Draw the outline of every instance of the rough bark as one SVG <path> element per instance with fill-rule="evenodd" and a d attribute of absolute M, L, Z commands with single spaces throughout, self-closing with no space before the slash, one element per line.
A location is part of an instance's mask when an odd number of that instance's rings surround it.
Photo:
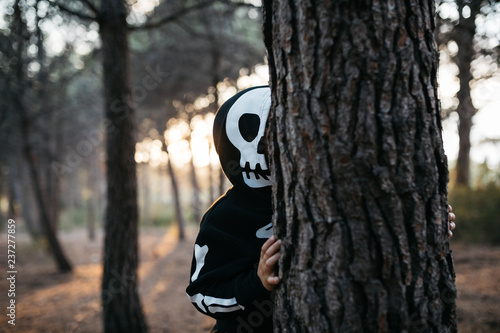
<path fill-rule="evenodd" d="M 434 2 L 409 0 L 379 1 L 346 1 L 328 2 L 308 0 L 268 1 L 264 3 L 264 35 L 269 57 L 273 107 L 269 118 L 267 135 L 270 167 L 276 183 L 273 188 L 275 213 L 273 219 L 275 231 L 283 241 L 280 262 L 281 284 L 276 293 L 275 332 L 456 332 L 454 270 L 448 242 L 447 203 L 447 161 L 442 147 L 440 109 L 437 97 L 437 52 L 434 40 Z"/>
<path fill-rule="evenodd" d="M 472 102 L 471 95 L 470 82 L 473 78 L 471 71 L 471 63 L 475 57 L 474 40 L 476 29 L 475 20 L 480 11 L 482 1 L 468 1 L 458 0 L 457 3 L 460 17 L 459 22 L 453 33 L 453 40 L 457 43 L 458 51 L 453 60 L 457 64 L 459 72 L 458 76 L 460 83 L 460 88 L 457 94 L 458 102 L 457 112 L 459 116 L 458 132 L 460 141 L 456 169 L 457 174 L 456 181 L 457 185 L 469 186 L 470 181 L 470 151 L 471 147 L 470 138 L 470 134 L 472 127 L 472 119 L 477 111 Z M 469 18 L 463 17 L 463 10 L 464 6 L 468 6 L 471 12 Z"/>
<path fill-rule="evenodd" d="M 136 164 L 134 159 L 135 149 L 135 115 L 131 99 L 129 75 L 129 55 L 127 35 L 128 31 L 126 19 L 127 9 L 125 0 L 107 0 L 101 2 L 99 23 L 102 43 L 103 69 L 103 81 L 105 104 L 107 168 L 107 204 L 105 212 L 105 233 L 104 258 L 101 296 L 103 308 L 104 332 L 146 332 L 147 328 L 137 290 L 138 280 L 137 272 L 138 262 L 138 217 Z"/>

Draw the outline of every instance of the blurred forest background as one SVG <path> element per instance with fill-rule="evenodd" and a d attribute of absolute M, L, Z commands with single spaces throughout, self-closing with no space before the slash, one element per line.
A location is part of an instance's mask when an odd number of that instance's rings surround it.
<path fill-rule="evenodd" d="M 45 205 L 58 229 L 63 231 L 87 227 L 90 239 L 101 223 L 105 201 L 103 104 L 98 23 L 70 13 L 86 10 L 80 1 L 69 1 L 58 7 L 54 2 L 38 0 L 3 1 L 0 10 L 0 95 L 0 211 L 4 228 L 6 217 L 20 219 L 19 227 L 37 241 L 42 235 L 35 189 L 26 153 L 26 145 L 32 152 Z M 138 164 L 140 219 L 141 226 L 166 226 L 176 220 L 175 196 L 179 197 L 182 216 L 187 222 L 197 223 L 203 211 L 229 187 L 220 171 L 216 153 L 211 144 L 211 127 L 216 109 L 237 91 L 250 86 L 267 83 L 267 69 L 261 33 L 259 3 L 218 2 L 178 14 L 190 2 L 130 1 L 130 49 L 132 80 L 132 94 L 137 113 L 138 132 L 135 159 Z M 467 142 L 476 114 L 481 115 L 481 107 L 500 106 L 499 29 L 499 3 L 479 1 L 476 9 L 467 1 L 444 1 L 440 6 L 437 34 L 441 52 L 441 94 L 445 131 L 445 140 L 457 132 L 462 140 Z M 453 153 L 460 148 L 459 161 L 455 155 L 450 160 L 450 202 L 459 216 L 460 228 L 455 238 L 468 242 L 500 244 L 500 229 L 495 222 L 500 212 L 500 128 L 496 136 L 486 133 L 470 149 L 487 151 L 489 156 L 482 161 L 470 160 L 468 151 L 453 140 Z M 169 17 L 172 13 L 179 16 L 165 23 L 146 25 L 152 18 Z M 470 119 L 470 128 L 456 130 Z M 172 188 L 172 177 L 178 183 L 176 192 Z M 466 176 L 457 177 L 465 165 Z M 499 115 L 492 120 L 498 129 Z M 19 102 L 27 112 L 20 112 Z"/>
<path fill-rule="evenodd" d="M 0 5 L 0 228 L 5 234 L 7 219 L 14 219 L 25 256 L 19 255 L 20 263 L 47 256 L 47 240 L 42 215 L 46 211 L 55 236 L 60 237 L 68 260 L 77 265 L 99 262 L 104 210 L 106 204 L 105 153 L 106 124 L 103 119 L 102 53 L 99 26 L 93 15 L 94 2 L 90 0 L 4 0 Z M 157 247 L 173 237 L 169 227 L 176 226 L 175 237 L 182 236 L 183 229 L 191 238 L 204 211 L 230 186 L 220 169 L 216 153 L 212 145 L 211 130 L 215 112 L 224 101 L 243 88 L 267 83 L 266 55 L 262 38 L 260 0 L 193 1 L 129 0 L 128 22 L 132 95 L 137 117 L 137 129 L 135 160 L 137 164 L 140 217 L 139 226 L 153 257 L 164 255 L 167 250 Z M 497 251 L 493 260 L 499 260 L 500 232 L 500 28 L 500 3 L 496 1 L 449 0 L 438 2 L 436 37 L 439 45 L 441 64 L 439 75 L 443 113 L 445 146 L 449 152 L 450 177 L 449 200 L 457 216 L 457 227 L 453 240 L 459 247 L 481 245 Z M 482 130 L 474 121 L 486 111 L 497 132 Z M 500 295 L 500 282 L 493 281 L 493 292 Z M 88 250 L 94 257 L 83 259 L 78 256 Z M 37 283 L 26 281 L 27 288 L 37 288 Z M 65 282 L 67 278 L 53 278 L 57 281 Z M 491 324 L 500 330 L 500 322 Z"/>

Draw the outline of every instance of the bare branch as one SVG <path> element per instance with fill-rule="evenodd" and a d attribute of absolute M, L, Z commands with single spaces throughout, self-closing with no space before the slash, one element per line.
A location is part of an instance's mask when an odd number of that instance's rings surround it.
<path fill-rule="evenodd" d="M 232 7 L 238 8 L 241 7 L 253 8 L 257 9 L 261 9 L 261 6 L 257 6 L 250 3 L 242 2 L 237 2 L 230 0 L 221 0 L 220 2 Z"/>
<path fill-rule="evenodd" d="M 141 26 L 129 26 L 129 30 L 133 31 L 140 30 L 148 30 L 156 28 L 176 20 L 185 15 L 193 11 L 201 9 L 211 5 L 217 1 L 213 0 L 207 0 L 209 1 L 204 1 L 188 7 L 183 8 L 172 14 L 164 17 L 159 20 L 155 22 L 148 22 Z"/>
<path fill-rule="evenodd" d="M 481 140 L 484 142 L 499 143 L 500 143 L 500 138 L 488 138 Z"/>
<path fill-rule="evenodd" d="M 184 22 L 180 20 L 176 20 L 178 21 L 174 21 L 174 23 L 192 37 L 203 38 L 209 38 L 210 34 L 207 34 L 196 31 Z"/>
<path fill-rule="evenodd" d="M 51 0 L 50 1 L 51 4 L 57 7 L 62 11 L 77 17 L 83 20 L 96 21 L 97 17 L 96 16 L 92 16 L 76 11 L 57 1 Z M 81 0 L 84 1 L 86 0 Z"/>
<path fill-rule="evenodd" d="M 99 10 L 97 8 L 91 0 L 79 0 L 83 3 L 94 13 L 97 18 L 100 14 Z"/>

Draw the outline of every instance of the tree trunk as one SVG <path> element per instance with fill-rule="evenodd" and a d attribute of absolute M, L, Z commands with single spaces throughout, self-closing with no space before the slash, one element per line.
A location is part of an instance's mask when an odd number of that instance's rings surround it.
<path fill-rule="evenodd" d="M 34 191 L 36 204 L 38 208 L 40 221 L 51 252 L 59 271 L 63 273 L 67 272 L 71 272 L 72 268 L 63 251 L 50 218 L 49 208 L 44 199 L 39 169 L 37 165 L 35 153 L 32 145 L 30 141 L 31 133 L 31 120 L 24 102 L 24 96 L 25 76 L 23 59 L 24 49 L 24 42 L 23 37 L 26 30 L 25 24 L 21 16 L 21 5 L 19 1 L 16 1 L 14 8 L 15 31 L 14 32 L 17 36 L 21 36 L 17 42 L 16 50 L 18 61 L 15 67 L 15 86 L 10 92 L 12 95 L 12 101 L 20 116 L 20 129 L 23 140 L 23 152 L 26 159 L 31 181 Z"/>
<path fill-rule="evenodd" d="M 7 217 L 13 219 L 18 219 L 18 210 L 16 205 L 21 204 L 20 179 L 17 167 L 14 162 L 14 156 L 8 154 L 6 164 L 9 171 L 8 173 L 8 177 L 6 182 L 8 202 Z M 27 228 L 31 235 L 30 221 L 26 221 Z M 22 204 L 21 209 L 23 208 Z M 0 191 L 0 195 L 2 194 Z"/>
<path fill-rule="evenodd" d="M 54 223 L 50 221 L 49 208 L 45 203 L 39 174 L 37 166 L 36 159 L 33 149 L 29 141 L 30 123 L 24 107 L 19 107 L 18 110 L 20 113 L 22 120 L 21 132 L 24 138 L 24 154 L 27 161 L 32 183 L 34 187 L 35 197 L 40 215 L 40 220 L 44 230 L 44 234 L 47 240 L 49 247 L 59 271 L 62 273 L 71 272 L 73 268 L 67 259 L 57 237 L 54 227 Z"/>
<path fill-rule="evenodd" d="M 168 171 L 171 182 L 172 194 L 174 201 L 175 212 L 179 233 L 179 239 L 184 241 L 185 237 L 184 225 L 185 225 L 183 214 L 182 211 L 182 207 L 180 199 L 180 195 L 178 187 L 177 178 L 172 164 L 170 154 L 168 158 L 167 165 Z M 168 148 L 164 142 L 164 149 L 169 155 Z"/>
<path fill-rule="evenodd" d="M 208 168 L 208 173 L 209 193 L 209 203 L 212 204 L 215 200 L 215 191 L 214 186 L 215 186 L 212 163 L 211 153 L 213 144 L 212 143 L 212 138 L 209 138 L 209 160 L 207 168 Z"/>
<path fill-rule="evenodd" d="M 8 184 L 6 178 L 2 173 L 2 171 L 0 171 L 0 197 L 2 197 L 7 196 L 8 204 L 6 215 L 7 216 L 4 216 L 3 207 L 2 208 L 0 204 L 0 226 L 1 228 L 5 228 L 7 224 L 3 221 L 7 221 L 8 218 L 14 219 L 18 218 L 14 215 L 16 214 L 13 205 L 11 210 L 11 202 L 13 199 L 11 188 L 10 184 Z M 4 188 L 7 187 L 7 190 L 5 194 L 4 192 Z M 0 168 L 2 168 L 2 165 L 0 165 Z"/>
<path fill-rule="evenodd" d="M 219 73 L 221 65 L 221 52 L 218 43 L 218 39 L 214 31 L 214 27 L 209 17 L 203 16 L 205 28 L 208 32 L 208 40 L 210 44 L 210 51 L 212 63 L 211 69 L 212 73 L 211 81 L 211 85 L 213 89 L 214 101 L 209 106 L 208 110 L 214 114 L 218 111 L 220 99 L 219 98 L 219 94 L 217 86 L 221 79 Z M 214 202 L 216 198 L 224 195 L 223 180 L 224 175 L 221 168 L 219 173 L 218 171 L 219 185 L 216 192 L 213 170 L 213 167 L 211 161 L 211 154 L 209 154 L 210 160 L 208 167 L 209 168 L 210 194 L 210 205 Z M 209 152 L 211 152 L 213 145 L 213 137 L 211 133 L 209 141 Z"/>
<path fill-rule="evenodd" d="M 458 132 L 460 141 L 456 169 L 457 173 L 456 182 L 457 185 L 469 186 L 470 180 L 470 150 L 471 146 L 470 139 L 470 134 L 472 126 L 472 119 L 476 112 L 476 110 L 472 102 L 471 95 L 470 82 L 473 77 L 471 71 L 471 63 L 475 57 L 474 40 L 476 28 L 475 22 L 477 14 L 479 14 L 482 1 L 467 1 L 459 0 L 457 3 L 460 17 L 458 25 L 454 28 L 453 39 L 457 44 L 458 51 L 454 59 L 459 71 L 458 76 L 460 83 L 460 88 L 457 94 L 458 102 L 457 112 L 459 116 Z M 468 18 L 463 17 L 463 7 L 469 6 L 471 12 Z"/>
<path fill-rule="evenodd" d="M 90 195 L 87 199 L 87 228 L 89 240 L 94 241 L 95 239 L 96 220 L 98 215 L 98 198 L 99 194 L 98 191 L 98 187 L 97 160 L 98 158 L 96 153 L 88 156 L 87 173 L 87 182 L 89 187 Z"/>
<path fill-rule="evenodd" d="M 95 232 L 96 208 L 94 204 L 94 201 L 92 197 L 87 198 L 87 227 L 88 237 L 90 241 L 94 241 L 95 239 Z"/>
<path fill-rule="evenodd" d="M 225 183 L 226 176 L 225 175 L 221 167 L 219 167 L 218 178 L 219 178 L 218 187 L 219 196 L 222 196 L 225 192 L 227 189 Z"/>
<path fill-rule="evenodd" d="M 141 194 L 139 197 L 143 199 L 141 201 L 142 222 L 147 225 L 150 225 L 152 220 L 151 217 L 151 200 L 150 196 L 151 192 L 150 179 L 151 168 L 149 163 L 144 163 L 139 167 L 141 167 L 140 171 L 140 180 L 139 184 L 141 184 L 143 188 L 140 188 Z"/>
<path fill-rule="evenodd" d="M 7 158 L 7 162 L 9 170 L 9 203 L 16 203 L 21 206 L 21 213 L 27 229 L 33 241 L 37 241 L 40 237 L 41 232 L 39 223 L 37 224 L 35 219 L 36 213 L 32 212 L 37 209 L 32 199 L 32 186 L 23 185 L 29 182 L 29 175 L 23 176 L 26 174 L 25 169 L 22 164 L 17 161 L 14 156 L 8 155 Z M 10 211 L 11 205 L 9 204 L 9 217 L 15 218 L 16 211 Z"/>
<path fill-rule="evenodd" d="M 266 0 L 264 4 L 264 36 L 268 50 L 273 104 L 267 130 L 270 168 L 276 183 L 273 189 L 275 213 L 273 219 L 275 231 L 282 242 L 280 265 L 281 284 L 276 293 L 275 332 L 456 332 L 454 270 L 448 241 L 447 204 L 447 160 L 442 146 L 440 108 L 437 98 L 437 53 L 434 40 L 434 1 L 418 2 L 413 0 L 334 2 L 296 0 L 284 1 Z"/>
<path fill-rule="evenodd" d="M 190 161 L 190 179 L 193 193 L 192 194 L 192 204 L 193 218 L 197 221 L 195 222 L 200 222 L 202 217 L 202 210 L 200 196 L 200 189 L 197 178 L 196 169 L 194 162 L 194 153 L 191 146 L 191 138 L 189 142 L 189 147 L 192 153 L 192 157 Z"/>
<path fill-rule="evenodd" d="M 103 82 L 105 102 L 107 167 L 107 205 L 105 215 L 105 229 L 104 262 L 101 294 L 103 309 L 104 332 L 146 332 L 147 328 L 137 290 L 138 286 L 137 268 L 138 264 L 138 216 L 136 164 L 134 159 L 135 149 L 135 116 L 132 104 L 129 79 L 129 55 L 127 35 L 128 34 L 126 18 L 127 12 L 125 0 L 102 0 L 100 10 L 100 32 L 102 43 L 103 67 Z"/>
<path fill-rule="evenodd" d="M 40 222 L 36 217 L 40 216 L 35 199 L 32 182 L 31 182 L 29 174 L 28 166 L 21 161 L 17 162 L 19 172 L 20 172 L 19 176 L 21 180 L 20 199 L 21 207 L 26 207 L 20 210 L 24 220 L 30 223 L 36 237 L 33 239 L 38 239 L 43 233 L 43 227 Z"/>
<path fill-rule="evenodd" d="M 53 171 L 52 165 L 58 152 L 62 151 L 61 147 L 62 142 L 57 142 L 57 139 L 61 139 L 60 135 L 56 138 L 55 133 L 60 133 L 61 129 L 56 126 L 61 124 L 54 121 L 54 109 L 50 104 L 50 96 L 47 92 L 49 83 L 48 76 L 48 68 L 42 64 L 47 62 L 44 44 L 44 35 L 41 28 L 42 19 L 37 14 L 36 21 L 37 59 L 38 63 L 42 65 L 36 76 L 37 83 L 36 96 L 37 102 L 35 107 L 38 108 L 37 112 L 44 116 L 40 117 L 41 126 L 45 129 L 42 134 L 43 140 L 45 144 L 44 148 L 44 154 L 38 160 L 38 168 L 40 172 L 43 195 L 50 221 L 54 230 L 58 229 L 58 223 L 60 207 L 60 185 L 59 178 Z M 42 1 L 37 0 L 35 8 L 37 11 Z"/>

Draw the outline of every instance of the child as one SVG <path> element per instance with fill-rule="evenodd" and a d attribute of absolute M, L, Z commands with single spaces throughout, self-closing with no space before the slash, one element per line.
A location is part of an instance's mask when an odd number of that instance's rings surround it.
<path fill-rule="evenodd" d="M 281 242 L 274 237 L 272 231 L 272 197 L 270 175 L 265 159 L 263 138 L 265 126 L 271 103 L 270 89 L 265 85 L 244 90 L 233 97 L 221 106 L 215 118 L 213 132 L 214 142 L 223 169 L 233 186 L 208 209 L 201 222 L 199 234 L 196 240 L 192 265 L 190 283 L 186 290 L 188 297 L 199 311 L 218 320 L 211 332 L 224 333 L 248 333 L 252 332 L 273 333 L 272 317 L 273 303 L 271 299 L 271 292 L 279 282 L 276 269 Z M 450 227 L 454 229 L 454 215 L 450 212 Z"/>
<path fill-rule="evenodd" d="M 270 299 L 270 292 L 278 282 L 274 268 L 279 256 L 279 243 L 272 237 L 267 244 L 270 251 L 266 258 L 271 258 L 270 264 L 259 266 L 261 248 L 266 240 L 272 236 L 272 207 L 270 174 L 264 156 L 263 136 L 271 102 L 269 87 L 256 87 L 242 91 L 227 101 L 218 111 L 214 123 L 213 134 L 214 142 L 223 170 L 233 185 L 224 195 L 215 202 L 205 214 L 201 222 L 199 234 L 196 241 L 190 283 L 186 291 L 191 301 L 198 310 L 218 320 L 213 332 L 272 332 L 272 303 Z"/>

